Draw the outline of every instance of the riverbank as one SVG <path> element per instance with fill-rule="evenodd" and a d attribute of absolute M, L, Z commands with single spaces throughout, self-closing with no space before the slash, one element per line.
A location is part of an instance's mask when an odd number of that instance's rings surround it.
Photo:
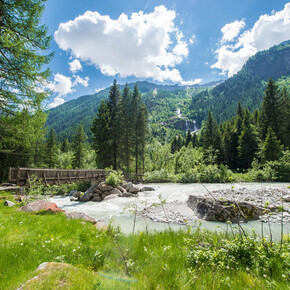
<path fill-rule="evenodd" d="M 91 223 L 78 220 L 68 220 L 63 213 L 50 214 L 38 213 L 27 213 L 18 211 L 14 208 L 5 207 L 1 201 L 0 206 L 0 249 L 1 253 L 0 266 L 0 289 L 14 289 L 26 284 L 22 289 L 40 289 L 44 287 L 54 289 L 66 288 L 71 289 L 149 289 L 243 289 L 247 287 L 257 289 L 287 289 L 289 280 L 289 239 L 285 238 L 280 251 L 280 243 L 262 242 L 254 236 L 246 236 L 210 232 L 197 228 L 188 229 L 184 231 L 174 231 L 170 230 L 151 233 L 144 231 L 129 235 L 124 235 L 116 228 L 111 227 L 107 230 L 99 230 Z M 39 265 L 45 262 L 50 262 L 49 267 L 36 271 Z"/>

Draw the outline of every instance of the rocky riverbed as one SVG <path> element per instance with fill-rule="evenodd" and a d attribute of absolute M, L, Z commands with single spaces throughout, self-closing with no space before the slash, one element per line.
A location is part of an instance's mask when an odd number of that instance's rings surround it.
<path fill-rule="evenodd" d="M 263 209 L 259 219 L 264 222 L 279 223 L 290 223 L 290 189 L 286 188 L 265 187 L 258 189 L 250 189 L 246 187 L 228 189 L 209 190 L 202 194 L 204 196 L 221 201 L 226 200 L 230 200 L 234 202 L 245 202 L 253 205 L 259 208 Z M 165 222 L 183 224 L 191 223 L 199 219 L 198 218 L 193 211 L 187 205 L 185 201 L 181 202 L 177 200 L 167 203 L 157 203 L 145 208 L 140 214 L 140 215 L 157 222 Z"/>

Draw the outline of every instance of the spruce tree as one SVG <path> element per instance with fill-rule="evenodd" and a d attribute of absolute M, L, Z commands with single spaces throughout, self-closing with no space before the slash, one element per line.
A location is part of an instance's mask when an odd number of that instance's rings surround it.
<path fill-rule="evenodd" d="M 65 138 L 62 143 L 61 146 L 61 150 L 64 154 L 65 153 L 69 151 L 69 142 L 67 138 Z"/>
<path fill-rule="evenodd" d="M 110 110 L 108 104 L 108 102 L 103 100 L 97 110 L 96 116 L 93 120 L 92 126 L 91 128 L 93 144 L 93 147 L 96 152 L 96 163 L 99 168 L 104 168 L 109 167 L 113 164 L 112 145 L 112 140 L 110 124 L 111 124 L 110 117 L 111 119 Z"/>
<path fill-rule="evenodd" d="M 120 93 L 119 86 L 117 83 L 116 79 L 115 79 L 112 86 L 111 85 L 109 96 L 108 105 L 110 116 L 110 133 L 112 140 L 112 151 L 113 161 L 112 165 L 114 170 L 118 169 L 117 168 L 118 150 L 118 123 L 117 114 L 118 104 L 120 97 Z"/>
<path fill-rule="evenodd" d="M 56 134 L 54 128 L 51 128 L 51 129 L 49 132 L 46 143 L 46 154 L 47 164 L 49 168 L 53 168 L 55 164 L 56 152 Z"/>
<path fill-rule="evenodd" d="M 285 134 L 286 134 L 288 119 L 287 105 L 285 104 L 285 100 L 279 91 L 278 86 L 272 79 L 269 79 L 266 90 L 264 95 L 260 114 L 259 127 L 262 139 L 265 140 L 267 132 L 269 127 L 273 130 L 278 139 L 286 145 Z"/>
<path fill-rule="evenodd" d="M 188 144 L 192 141 L 192 136 L 190 130 L 188 130 L 186 137 L 185 145 L 187 148 Z"/>
<path fill-rule="evenodd" d="M 269 126 L 268 131 L 266 137 L 266 138 L 263 144 L 262 151 L 263 160 L 266 161 L 271 161 L 278 160 L 282 150 L 282 148 L 280 144 L 280 142 L 275 135 L 274 131 Z"/>
<path fill-rule="evenodd" d="M 141 95 L 140 95 L 138 87 L 136 83 L 133 90 L 132 101 L 132 105 L 131 105 L 133 117 L 133 149 L 135 160 L 135 172 L 137 175 L 140 163 L 144 164 L 145 148 L 147 129 L 148 117 L 147 110 L 141 99 Z"/>
<path fill-rule="evenodd" d="M 74 160 L 73 158 L 73 164 L 74 168 L 81 168 L 84 166 L 83 161 L 85 153 L 85 142 L 87 138 L 87 137 L 84 131 L 82 124 L 79 124 L 77 128 L 76 132 L 72 139 L 72 147 Z"/>
<path fill-rule="evenodd" d="M 255 131 L 254 127 L 250 122 L 250 114 L 247 108 L 245 111 L 242 129 L 241 135 L 239 137 L 239 147 L 238 145 L 239 158 L 238 167 L 245 169 L 249 168 L 257 152 L 258 148 L 258 144 L 257 135 Z"/>
<path fill-rule="evenodd" d="M 211 111 L 208 111 L 208 116 L 203 129 L 203 147 L 205 150 L 210 149 L 210 151 L 215 152 L 212 154 L 216 155 L 215 158 L 217 158 L 218 162 L 222 161 L 221 160 L 221 134 L 216 120 L 214 119 Z"/>
<path fill-rule="evenodd" d="M 118 104 L 117 117 L 118 144 L 118 154 L 120 162 L 120 167 L 126 168 L 127 173 L 131 172 L 130 171 L 130 161 L 131 155 L 133 148 L 133 138 L 132 134 L 133 128 L 133 119 L 131 106 L 132 104 L 132 98 L 128 84 L 126 84 L 123 90 L 122 95 Z"/>

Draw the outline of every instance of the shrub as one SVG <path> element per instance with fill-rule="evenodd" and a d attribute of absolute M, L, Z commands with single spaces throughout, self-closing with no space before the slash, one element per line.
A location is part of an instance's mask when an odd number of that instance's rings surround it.
<path fill-rule="evenodd" d="M 122 173 L 123 172 L 117 171 L 112 171 L 107 175 L 106 179 L 106 183 L 111 186 L 116 187 L 123 182 L 124 178 L 124 177 Z"/>

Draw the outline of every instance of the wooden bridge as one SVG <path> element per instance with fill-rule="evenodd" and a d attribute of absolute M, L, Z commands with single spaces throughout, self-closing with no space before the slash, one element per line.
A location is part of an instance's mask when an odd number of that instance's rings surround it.
<path fill-rule="evenodd" d="M 42 180 L 46 186 L 49 184 L 57 184 L 59 185 L 65 183 L 79 183 L 84 181 L 103 180 L 106 176 L 106 171 L 103 169 L 86 170 L 76 169 L 50 169 L 28 168 L 9 168 L 9 182 L 14 183 L 21 186 L 29 183 L 30 178 L 35 177 L 39 180 Z"/>
<path fill-rule="evenodd" d="M 29 168 L 9 168 L 9 182 L 21 186 L 25 185 L 29 185 L 29 180 L 33 177 L 37 179 L 42 181 L 46 186 L 48 185 L 55 184 L 59 185 L 65 183 L 78 183 L 86 181 L 101 181 L 105 180 L 106 175 L 108 171 L 101 169 L 89 169 L 91 170 L 83 169 L 51 169 Z M 126 180 L 131 181 L 143 181 L 143 174 L 134 174 L 129 176 L 124 174 Z"/>

